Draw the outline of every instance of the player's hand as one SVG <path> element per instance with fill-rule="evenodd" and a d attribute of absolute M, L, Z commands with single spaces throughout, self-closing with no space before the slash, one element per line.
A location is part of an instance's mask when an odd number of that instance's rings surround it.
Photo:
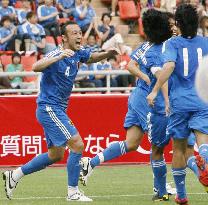
<path fill-rule="evenodd" d="M 153 92 L 153 90 L 147 97 L 148 104 L 151 106 L 154 106 L 155 99 L 157 95 L 157 92 Z"/>
<path fill-rule="evenodd" d="M 60 56 L 59 55 L 59 60 L 61 60 L 65 58 L 71 57 L 76 53 L 70 49 L 65 49 L 63 50 L 62 51 L 62 52 Z"/>
<path fill-rule="evenodd" d="M 121 53 L 119 49 L 114 47 L 112 48 L 111 48 L 107 51 L 109 55 L 110 56 L 121 55 Z"/>
<path fill-rule="evenodd" d="M 169 103 L 165 105 L 165 111 L 167 118 L 170 114 L 170 108 Z"/>

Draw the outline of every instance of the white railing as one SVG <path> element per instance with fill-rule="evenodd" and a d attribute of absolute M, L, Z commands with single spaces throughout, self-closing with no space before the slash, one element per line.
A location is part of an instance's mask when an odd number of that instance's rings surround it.
<path fill-rule="evenodd" d="M 98 75 L 105 75 L 106 77 L 106 87 L 84 88 L 73 88 L 73 92 L 94 92 L 98 91 L 98 92 L 102 91 L 106 91 L 107 93 L 111 93 L 111 91 L 129 91 L 133 89 L 132 87 L 110 87 L 111 77 L 111 75 L 130 75 L 130 73 L 128 71 L 124 70 L 112 70 L 106 71 L 108 70 L 105 70 L 101 71 L 79 71 L 77 75 L 78 76 Z M 40 80 L 41 73 L 39 73 L 31 71 L 32 72 L 0 72 L 0 77 L 16 76 L 25 77 L 38 76 Z M 39 88 L 35 88 L 37 89 L 0 89 L 0 94 L 5 93 L 28 93 L 33 92 L 31 93 L 38 92 L 39 92 Z"/>

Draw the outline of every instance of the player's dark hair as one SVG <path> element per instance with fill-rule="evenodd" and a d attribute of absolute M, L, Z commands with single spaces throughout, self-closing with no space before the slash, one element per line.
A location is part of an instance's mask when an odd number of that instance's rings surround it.
<path fill-rule="evenodd" d="M 67 21 L 67 22 L 61 25 L 61 35 L 65 35 L 66 31 L 66 27 L 69 25 L 77 25 L 77 23 L 73 21 Z"/>
<path fill-rule="evenodd" d="M 175 19 L 175 15 L 173 13 L 169 12 L 165 12 L 166 16 L 167 14 L 168 19 Z"/>
<path fill-rule="evenodd" d="M 1 23 L 2 27 L 5 21 L 9 21 L 12 22 L 11 18 L 9 17 L 11 16 L 3 16 L 1 20 Z"/>
<path fill-rule="evenodd" d="M 142 23 L 143 21 L 144 33 L 146 34 L 148 41 L 149 41 L 156 44 L 160 44 L 166 40 L 171 37 L 172 34 L 169 23 L 169 19 L 165 13 L 154 9 L 150 9 L 143 14 Z"/>
<path fill-rule="evenodd" d="M 101 21 L 103 21 L 105 16 L 109 17 L 111 22 L 112 18 L 112 16 L 108 13 L 103 13 L 101 19 Z"/>
<path fill-rule="evenodd" d="M 177 9 L 175 14 L 175 18 L 177 26 L 180 28 L 181 34 L 184 38 L 192 38 L 196 36 L 197 35 L 198 21 L 198 16 L 196 8 L 189 4 L 181 4 Z"/>

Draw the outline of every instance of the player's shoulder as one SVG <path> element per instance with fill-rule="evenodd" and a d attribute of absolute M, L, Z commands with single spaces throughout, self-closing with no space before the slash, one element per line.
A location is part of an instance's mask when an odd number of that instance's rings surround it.
<path fill-rule="evenodd" d="M 79 56 L 85 55 L 87 53 L 91 52 L 91 49 L 83 46 L 79 47 L 81 48 L 76 52 Z"/>
<path fill-rule="evenodd" d="M 59 47 L 54 49 L 46 54 L 44 57 L 44 58 L 48 58 L 58 56 L 61 54 L 61 48 L 59 45 Z"/>
<path fill-rule="evenodd" d="M 154 45 L 149 42 L 145 42 L 143 43 L 139 46 L 132 52 L 131 56 L 138 60 L 139 59 L 143 57 L 146 53 L 146 52 Z"/>

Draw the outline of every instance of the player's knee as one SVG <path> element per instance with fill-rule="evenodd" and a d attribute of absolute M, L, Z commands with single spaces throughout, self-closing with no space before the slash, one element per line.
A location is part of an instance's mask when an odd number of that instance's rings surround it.
<path fill-rule="evenodd" d="M 136 151 L 138 149 L 139 143 L 135 142 L 127 142 L 128 151 Z"/>
<path fill-rule="evenodd" d="M 62 160 L 63 160 L 64 156 L 64 153 L 60 152 L 55 152 L 57 153 L 52 153 L 50 154 L 49 152 L 49 158 L 54 162 L 58 162 Z"/>
<path fill-rule="evenodd" d="M 158 147 L 154 145 L 152 147 L 152 159 L 155 160 L 159 160 L 163 158 L 163 156 L 164 150 L 163 152 L 164 148 L 162 147 Z"/>
<path fill-rule="evenodd" d="M 81 141 L 77 142 L 73 147 L 73 151 L 77 153 L 82 153 L 84 150 L 84 143 Z"/>

